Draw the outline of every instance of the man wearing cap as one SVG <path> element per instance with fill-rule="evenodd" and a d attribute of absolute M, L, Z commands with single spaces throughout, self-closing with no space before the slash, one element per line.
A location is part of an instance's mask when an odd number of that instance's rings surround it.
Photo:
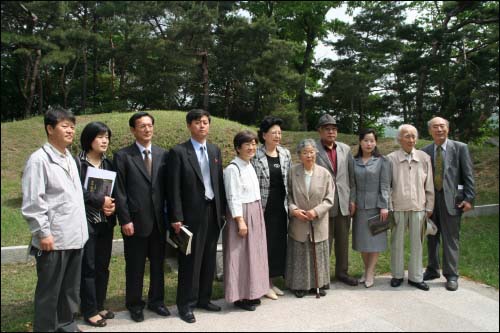
<path fill-rule="evenodd" d="M 337 137 L 337 126 L 335 118 L 330 115 L 326 114 L 321 116 L 316 127 L 321 138 L 317 142 L 318 152 L 316 162 L 319 165 L 326 168 L 330 172 L 335 183 L 335 194 L 334 205 L 329 213 L 329 246 L 331 255 L 333 239 L 335 242 L 335 276 L 337 280 L 355 287 L 358 283 L 357 279 L 348 275 L 348 256 L 349 240 L 350 218 L 349 206 L 350 188 L 354 181 L 353 176 L 353 159 L 349 145 L 336 141 Z"/>
<path fill-rule="evenodd" d="M 423 276 L 424 280 L 432 280 L 440 277 L 439 270 L 439 256 L 440 238 L 442 238 L 443 250 L 442 272 L 447 280 L 445 287 L 450 291 L 458 290 L 459 233 L 461 216 L 463 212 L 469 211 L 472 207 L 475 195 L 473 172 L 473 166 L 467 145 L 461 142 L 448 140 L 449 122 L 441 117 L 434 117 L 428 123 L 428 130 L 435 142 L 421 149 L 431 157 L 434 174 L 435 204 L 432 218 L 439 230 L 435 236 L 429 235 L 427 244 L 428 248 L 428 265 Z"/>

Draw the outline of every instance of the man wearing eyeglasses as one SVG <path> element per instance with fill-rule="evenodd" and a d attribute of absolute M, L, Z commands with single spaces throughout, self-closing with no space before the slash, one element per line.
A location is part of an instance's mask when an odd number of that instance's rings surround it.
<path fill-rule="evenodd" d="M 163 265 L 165 249 L 165 188 L 166 162 L 167 152 L 163 149 L 152 144 L 154 129 L 154 117 L 145 112 L 136 112 L 129 120 L 130 131 L 136 139 L 133 144 L 118 151 L 114 156 L 114 162 L 117 173 L 116 184 L 116 209 L 124 241 L 124 250 L 126 265 L 126 306 L 133 320 L 139 322 L 144 320 L 143 310 L 145 303 L 142 299 L 143 282 L 146 258 L 150 261 L 150 281 L 147 308 L 161 316 L 166 316 L 170 314 L 164 303 L 164 276 Z"/>
<path fill-rule="evenodd" d="M 326 114 L 321 116 L 318 122 L 317 127 L 320 137 L 317 143 L 318 152 L 316 162 L 319 165 L 326 168 L 330 172 L 335 183 L 335 195 L 334 206 L 329 212 L 329 246 L 331 255 L 333 242 L 334 242 L 335 262 L 335 275 L 336 279 L 350 286 L 355 286 L 359 283 L 357 279 L 348 275 L 348 260 L 350 217 L 349 205 L 350 189 L 354 182 L 353 173 L 353 157 L 349 146 L 343 143 L 336 141 L 338 131 L 335 118 L 330 115 Z"/>

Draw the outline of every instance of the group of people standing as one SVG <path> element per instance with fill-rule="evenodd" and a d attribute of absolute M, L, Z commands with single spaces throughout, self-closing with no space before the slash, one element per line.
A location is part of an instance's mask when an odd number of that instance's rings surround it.
<path fill-rule="evenodd" d="M 404 278 L 404 229 L 409 228 L 411 248 L 408 283 L 420 289 L 429 290 L 425 281 L 440 277 L 439 246 L 443 242 L 442 273 L 447 278 L 446 289 L 455 291 L 458 287 L 459 224 L 462 212 L 471 209 L 475 195 L 472 164 L 466 144 L 447 139 L 450 124 L 438 116 L 429 121 L 429 131 L 435 142 L 420 151 L 415 149 L 417 131 L 411 124 L 399 126 L 397 138 L 401 148 L 385 157 L 377 149 L 377 133 L 370 129 L 360 131 L 358 154 L 353 157 L 349 146 L 337 141 L 337 123 L 331 115 L 323 115 L 317 123 L 319 140 L 303 139 L 297 147 L 299 163 L 293 166 L 290 151 L 281 145 L 282 119 L 269 116 L 262 121 L 258 134 L 246 130 L 236 134 L 233 141 L 236 156 L 224 170 L 220 148 L 207 142 L 211 121 L 210 113 L 200 109 L 190 110 L 186 116 L 186 125 L 192 137 L 168 151 L 152 144 L 155 117 L 145 112 L 134 113 L 128 123 L 136 142 L 114 153 L 112 164 L 106 156 L 112 132 L 103 122 L 90 122 L 81 133 L 81 153 L 74 159 L 67 148 L 74 140 L 75 117 L 66 109 L 54 108 L 45 113 L 44 123 L 48 142 L 29 157 L 22 178 L 23 195 L 22 214 L 28 222 L 32 233 L 31 253 L 36 257 L 38 281 L 35 296 L 34 331 L 78 331 L 73 315 L 80 311 L 88 324 L 102 328 L 115 314 L 104 307 L 109 276 L 113 229 L 118 219 L 123 237 L 126 268 L 126 306 L 133 321 L 144 321 L 144 307 L 162 316 L 171 315 L 164 303 L 164 263 L 167 229 L 178 234 L 183 226 L 193 233 L 191 255 L 178 254 L 178 282 L 176 302 L 180 318 L 189 324 L 196 321 L 193 310 L 221 311 L 221 307 L 211 302 L 218 239 L 222 230 L 225 299 L 243 310 L 254 311 L 264 296 L 274 300 L 285 293 L 274 284 L 274 278 L 284 277 L 286 285 L 298 298 L 310 293 L 323 297 L 330 285 L 330 259 L 332 248 L 335 253 L 335 279 L 351 286 L 363 283 L 366 288 L 373 286 L 378 255 L 387 248 L 387 232 L 372 236 L 366 220 L 378 214 L 383 221 L 393 212 L 395 221 L 391 242 L 391 286 L 398 287 Z M 112 195 L 97 194 L 84 188 L 88 167 L 116 171 L 115 187 Z M 361 253 L 365 268 L 360 280 L 348 274 L 349 232 L 353 216 L 353 249 Z M 434 236 L 429 236 L 429 264 L 424 274 L 422 266 L 422 228 L 426 217 L 432 217 L 440 231 Z M 147 258 L 150 266 L 150 279 L 147 303 L 141 298 Z"/>

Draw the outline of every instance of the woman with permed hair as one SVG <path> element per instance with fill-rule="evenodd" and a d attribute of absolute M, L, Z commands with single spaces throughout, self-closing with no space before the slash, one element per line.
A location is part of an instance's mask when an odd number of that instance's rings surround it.
<path fill-rule="evenodd" d="M 282 133 L 281 126 L 283 122 L 281 119 L 271 116 L 267 116 L 262 120 L 258 134 L 261 145 L 257 150 L 255 156 L 251 161 L 258 176 L 266 229 L 269 271 L 269 282 L 270 288 L 265 297 L 275 299 L 285 294 L 279 288 L 273 285 L 272 279 L 278 277 L 284 277 L 286 257 L 288 214 L 287 215 L 288 174 L 291 167 L 291 156 L 289 150 L 281 146 L 281 141 Z"/>

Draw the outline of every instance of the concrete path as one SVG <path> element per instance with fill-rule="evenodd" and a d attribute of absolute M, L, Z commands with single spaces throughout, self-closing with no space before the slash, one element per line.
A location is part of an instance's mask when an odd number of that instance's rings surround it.
<path fill-rule="evenodd" d="M 486 331 L 499 332 L 499 291 L 491 287 L 461 278 L 459 282 L 459 289 L 453 293 L 444 288 L 445 278 L 429 282 L 430 292 L 422 291 L 408 285 L 406 280 L 400 288 L 389 287 L 390 276 L 377 276 L 374 287 L 367 289 L 362 285 L 352 287 L 336 282 L 332 283 L 327 295 L 319 299 L 309 296 L 299 299 L 288 291 L 276 301 L 262 297 L 262 305 L 258 306 L 256 311 L 250 312 L 239 309 L 221 299 L 214 302 L 222 307 L 222 312 L 212 313 L 199 309 L 194 310 L 197 322 L 193 324 L 188 324 L 179 319 L 175 305 L 168 308 L 173 315 L 163 318 L 145 309 L 144 313 L 146 320 L 141 323 L 136 323 L 131 320 L 127 311 L 117 313 L 116 319 L 108 320 L 108 325 L 103 328 L 94 328 L 81 323 L 80 328 L 86 331 L 105 332 L 158 331 L 184 332 L 189 331 L 369 331 Z"/>

